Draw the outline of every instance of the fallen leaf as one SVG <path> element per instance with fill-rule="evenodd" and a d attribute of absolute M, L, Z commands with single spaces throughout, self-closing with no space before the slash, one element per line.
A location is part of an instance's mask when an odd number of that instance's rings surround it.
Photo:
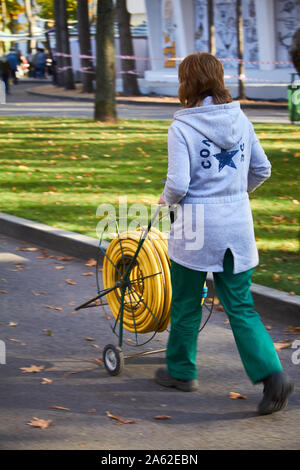
<path fill-rule="evenodd" d="M 9 326 L 14 327 L 18 325 L 18 323 L 12 322 L 11 323 L 10 321 Z"/>
<path fill-rule="evenodd" d="M 88 410 L 88 413 L 94 413 L 98 410 L 94 409 L 90 409 L 92 410 Z"/>
<path fill-rule="evenodd" d="M 43 429 L 44 429 L 48 428 L 53 421 L 54 420 L 45 420 L 35 417 L 34 416 L 33 420 L 28 422 L 27 424 L 31 426 L 36 427 Z"/>
<path fill-rule="evenodd" d="M 110 413 L 109 411 L 106 411 L 106 415 L 110 418 L 115 420 L 118 421 L 119 424 L 129 424 L 137 422 L 134 420 L 129 420 L 123 419 Z"/>
<path fill-rule="evenodd" d="M 32 295 L 39 296 L 42 294 L 35 292 L 34 290 L 30 291 L 34 294 Z"/>
<path fill-rule="evenodd" d="M 154 419 L 159 420 L 167 420 L 172 419 L 172 417 L 168 415 L 158 415 L 154 417 Z"/>
<path fill-rule="evenodd" d="M 97 358 L 93 358 L 92 361 L 99 365 L 103 365 L 103 361 Z"/>
<path fill-rule="evenodd" d="M 42 382 L 40 383 L 43 384 L 51 384 L 52 382 L 52 380 L 51 379 L 43 378 Z"/>
<path fill-rule="evenodd" d="M 48 334 L 48 336 L 53 336 L 53 331 L 49 329 L 43 329 L 42 331 Z"/>
<path fill-rule="evenodd" d="M 63 311 L 63 308 L 61 307 L 55 307 L 55 310 L 59 311 Z"/>
<path fill-rule="evenodd" d="M 12 338 L 10 339 L 8 339 L 8 341 L 15 342 L 21 342 L 21 340 L 16 339 Z"/>
<path fill-rule="evenodd" d="M 54 309 L 54 307 L 50 305 L 46 305 L 46 308 L 50 309 Z"/>
<path fill-rule="evenodd" d="M 55 257 L 55 258 L 61 261 L 70 261 L 74 258 L 71 257 L 57 256 L 56 256 Z"/>
<path fill-rule="evenodd" d="M 65 280 L 67 284 L 72 285 L 76 285 L 77 283 L 71 279 L 67 279 Z"/>
<path fill-rule="evenodd" d="M 225 311 L 223 307 L 223 306 L 220 305 L 216 307 L 217 312 L 218 311 L 220 311 L 224 312 Z"/>
<path fill-rule="evenodd" d="M 84 265 L 86 266 L 90 266 L 88 267 L 95 266 L 97 265 L 97 262 L 94 258 L 90 258 L 89 261 Z"/>
<path fill-rule="evenodd" d="M 19 369 L 23 371 L 23 373 L 37 373 L 43 370 L 44 368 L 44 366 L 40 366 L 32 365 L 29 367 L 23 367 Z"/>
<path fill-rule="evenodd" d="M 4 289 L 0 290 L 0 291 L 2 294 L 6 294 L 7 292 L 7 290 Z"/>
<path fill-rule="evenodd" d="M 284 330 L 285 332 L 290 333 L 296 333 L 300 332 L 300 327 L 295 327 L 289 326 L 288 328 Z"/>
<path fill-rule="evenodd" d="M 286 348 L 290 348 L 291 346 L 291 344 L 289 343 L 283 344 L 285 343 L 274 343 L 274 344 L 276 351 L 279 351 Z"/>
<path fill-rule="evenodd" d="M 55 269 L 59 270 L 64 269 L 64 266 L 55 266 Z"/>
<path fill-rule="evenodd" d="M 17 251 L 31 252 L 38 251 L 38 248 L 34 247 L 17 247 L 16 250 Z"/>
<path fill-rule="evenodd" d="M 49 408 L 53 409 L 64 410 L 68 411 L 71 409 L 67 408 L 60 406 L 54 405 L 50 405 Z"/>
<path fill-rule="evenodd" d="M 88 341 L 94 341 L 94 339 L 95 338 L 89 337 L 84 338 Z"/>
<path fill-rule="evenodd" d="M 80 275 L 85 276 L 92 276 L 95 274 L 92 272 L 86 272 L 88 273 L 83 273 Z"/>
<path fill-rule="evenodd" d="M 245 399 L 246 401 L 247 397 L 239 393 L 234 392 L 230 392 L 229 395 L 230 398 L 233 399 Z"/>

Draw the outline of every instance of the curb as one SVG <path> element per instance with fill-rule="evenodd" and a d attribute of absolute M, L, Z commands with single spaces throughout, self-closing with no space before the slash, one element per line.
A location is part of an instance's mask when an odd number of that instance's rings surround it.
<path fill-rule="evenodd" d="M 150 101 L 132 100 L 124 98 L 118 98 L 117 96 L 116 101 L 117 104 L 131 104 L 145 106 L 171 106 L 176 108 L 180 107 L 180 102 L 168 102 Z M 76 96 L 54 95 L 36 91 L 29 89 L 25 91 L 29 94 L 40 96 L 44 97 L 65 100 L 77 101 L 90 102 L 94 102 L 94 98 L 91 98 Z M 260 103 L 259 102 L 254 104 L 241 104 L 241 108 L 254 109 L 272 109 L 276 110 L 281 109 L 288 110 L 288 105 L 284 103 L 284 104 L 275 104 L 270 103 L 266 104 Z"/>
<path fill-rule="evenodd" d="M 0 212 L 0 233 L 19 239 L 37 244 L 42 247 L 54 250 L 81 259 L 95 258 L 99 244 L 98 240 L 81 234 L 60 229 L 37 222 Z M 252 283 L 251 290 L 255 304 L 255 308 L 263 315 L 271 320 L 284 320 L 285 324 L 291 324 L 300 320 L 300 296 L 292 296 L 286 292 L 272 288 Z M 207 279 L 208 285 L 212 285 L 213 275 L 209 273 Z M 109 243 L 104 241 L 101 245 L 105 251 Z"/>
<path fill-rule="evenodd" d="M 116 104 L 132 104 L 146 106 L 169 106 L 180 107 L 180 103 L 169 102 L 147 101 L 141 101 L 137 100 L 137 101 L 124 98 L 125 99 L 116 97 Z M 78 101 L 87 102 L 94 102 L 94 98 L 90 98 L 77 96 L 76 97 L 72 96 L 60 95 L 49 94 L 41 92 L 38 92 L 30 89 L 26 91 L 27 93 L 33 95 L 49 98 L 59 99 L 64 100 Z"/>
<path fill-rule="evenodd" d="M 95 238 L 90 237 L 77 233 L 60 229 L 37 222 L 8 214 L 0 212 L 0 233 L 17 238 L 24 241 L 28 241 L 36 244 L 44 248 L 55 250 L 64 254 L 76 257 L 80 259 L 88 259 L 96 256 L 99 245 L 99 241 Z M 108 242 L 103 242 L 101 246 L 106 249 L 108 245 Z"/>

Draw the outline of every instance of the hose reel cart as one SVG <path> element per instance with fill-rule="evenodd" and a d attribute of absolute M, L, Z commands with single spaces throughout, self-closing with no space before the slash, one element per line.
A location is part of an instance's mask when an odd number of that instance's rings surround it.
<path fill-rule="evenodd" d="M 122 350 L 124 331 L 129 336 L 125 341 L 132 346 L 141 346 L 150 342 L 157 333 L 165 331 L 170 323 L 170 312 L 172 295 L 170 271 L 170 261 L 167 254 L 167 235 L 152 226 L 161 209 L 160 205 L 155 212 L 147 227 L 139 225 L 135 230 L 127 230 L 120 233 L 118 219 L 108 222 L 101 234 L 97 259 L 96 276 L 98 295 L 76 308 L 75 310 L 91 307 L 108 305 L 113 318 L 111 329 L 118 338 L 118 345 L 109 344 L 104 347 L 103 354 L 104 365 L 109 374 L 117 375 L 122 371 L 124 364 L 124 355 Z M 207 288 L 205 284 L 202 300 L 202 304 L 209 312 L 206 320 L 200 330 L 205 326 L 213 310 L 213 298 L 207 298 Z M 114 237 L 105 250 L 103 246 L 103 239 L 109 231 L 112 223 L 114 227 Z M 125 356 L 127 358 L 162 352 L 166 349 L 158 349 Z M 106 296 L 106 302 L 102 301 Z"/>

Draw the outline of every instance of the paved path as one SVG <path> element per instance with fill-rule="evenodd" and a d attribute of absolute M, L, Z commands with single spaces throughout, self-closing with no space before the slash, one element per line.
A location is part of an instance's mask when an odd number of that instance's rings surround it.
<path fill-rule="evenodd" d="M 25 90 L 34 88 L 34 84 L 30 83 L 21 83 L 11 87 L 11 95 L 7 96 L 7 105 L 0 105 L 0 115 L 5 116 L 22 116 L 45 117 L 93 117 L 93 102 L 83 102 L 42 97 L 28 94 Z M 139 104 L 118 104 L 117 109 L 119 119 L 162 119 L 171 120 L 177 108 L 173 105 L 169 105 L 165 104 L 161 106 L 156 105 L 152 105 L 143 106 Z M 247 109 L 245 111 L 247 115 L 252 122 L 267 122 L 290 123 L 286 109 L 260 109 Z M 41 87 L 40 82 L 36 86 Z"/>
<path fill-rule="evenodd" d="M 101 364 L 97 365 L 94 361 L 102 356 L 102 350 L 105 344 L 118 342 L 110 328 L 109 312 L 100 307 L 74 312 L 74 307 L 96 294 L 95 277 L 82 274 L 95 271 L 81 260 L 65 260 L 56 258 L 62 255 L 0 234 L 0 339 L 6 343 L 6 364 L 0 364 L 0 449 L 43 449 L 148 450 L 253 449 L 299 449 L 300 400 L 297 390 L 300 384 L 299 365 L 294 365 L 291 360 L 292 349 L 283 349 L 279 354 L 285 368 L 296 383 L 296 392 L 291 396 L 288 408 L 280 413 L 263 417 L 256 416 L 256 405 L 261 399 L 262 385 L 253 386 L 246 376 L 237 353 L 231 330 L 222 311 L 216 311 L 200 335 L 198 358 L 200 387 L 198 392 L 189 394 L 160 387 L 152 379 L 156 368 L 164 363 L 164 353 L 128 359 L 122 375 L 111 378 Z M 291 342 L 296 336 L 283 331 L 288 325 L 263 317 L 264 324 L 272 326 L 270 333 L 275 343 L 289 336 Z M 168 334 L 165 332 L 158 335 L 139 351 L 165 348 Z M 34 417 L 53 421 L 48 429 L 34 428 L 26 424 Z M 106 411 L 124 419 L 133 419 L 135 423 L 119 425 L 106 415 Z M 45 366 L 39 373 L 24 373 L 19 368 L 32 366 Z M 247 400 L 233 400 L 228 397 L 231 391 L 245 395 Z M 125 353 L 138 352 L 124 341 Z M 171 419 L 158 421 L 154 417 L 167 414 Z M 52 409 L 52 405 L 68 408 L 69 410 Z M 50 384 L 41 384 L 44 378 L 52 380 Z M 71 279 L 75 284 L 66 283 Z"/>

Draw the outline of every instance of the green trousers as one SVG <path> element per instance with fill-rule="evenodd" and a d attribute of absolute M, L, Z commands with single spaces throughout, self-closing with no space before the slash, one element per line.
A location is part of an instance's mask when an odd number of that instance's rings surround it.
<path fill-rule="evenodd" d="M 233 256 L 230 250 L 227 250 L 224 259 L 224 271 L 220 273 L 213 273 L 215 285 L 218 297 L 228 316 L 238 350 L 247 375 L 253 383 L 259 382 L 272 373 L 283 370 L 271 338 L 261 321 L 259 314 L 254 309 L 254 304 L 250 288 L 253 269 L 233 275 Z M 166 355 L 168 373 L 177 379 L 190 380 L 197 377 L 197 369 L 196 362 L 198 337 L 202 314 L 201 300 L 203 288 L 207 273 L 190 269 L 171 261 L 172 302 L 171 309 L 171 326 Z"/>

